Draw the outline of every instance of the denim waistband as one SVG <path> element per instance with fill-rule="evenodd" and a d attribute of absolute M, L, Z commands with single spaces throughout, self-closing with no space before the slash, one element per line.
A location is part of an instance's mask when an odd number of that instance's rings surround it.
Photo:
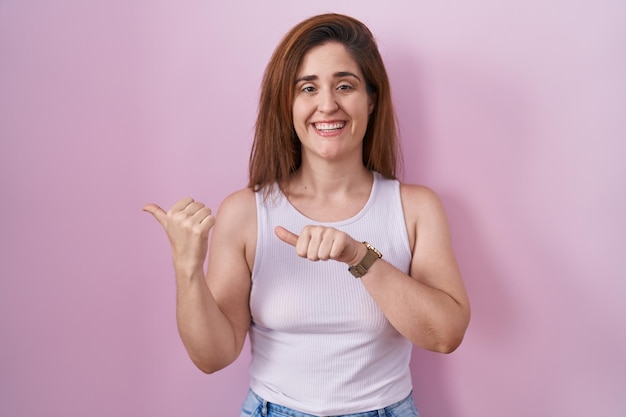
<path fill-rule="evenodd" d="M 272 403 L 264 399 L 251 390 L 250 390 L 242 409 L 241 417 L 315 417 L 317 416 L 305 413 L 280 405 Z M 338 416 L 323 416 L 326 417 L 420 417 L 415 406 L 411 392 L 406 398 L 386 407 L 380 409 L 350 414 L 346 414 Z"/>

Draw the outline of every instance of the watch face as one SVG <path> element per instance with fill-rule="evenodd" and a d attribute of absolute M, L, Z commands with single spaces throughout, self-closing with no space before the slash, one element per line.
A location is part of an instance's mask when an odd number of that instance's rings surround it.
<path fill-rule="evenodd" d="M 370 244 L 366 242 L 364 242 L 367 248 L 372 251 L 376 254 L 378 258 L 382 258 L 382 255 L 380 251 L 379 251 Z"/>

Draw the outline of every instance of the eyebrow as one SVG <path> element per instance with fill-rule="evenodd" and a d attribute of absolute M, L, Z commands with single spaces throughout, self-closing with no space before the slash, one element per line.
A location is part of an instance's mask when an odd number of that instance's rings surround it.
<path fill-rule="evenodd" d="M 336 78 L 348 77 L 352 77 L 356 78 L 359 82 L 361 81 L 360 77 L 353 73 L 348 71 L 340 71 L 335 73 L 332 75 Z M 300 82 L 308 82 L 313 81 L 318 79 L 320 78 L 316 75 L 307 75 L 296 79 L 296 84 Z"/>

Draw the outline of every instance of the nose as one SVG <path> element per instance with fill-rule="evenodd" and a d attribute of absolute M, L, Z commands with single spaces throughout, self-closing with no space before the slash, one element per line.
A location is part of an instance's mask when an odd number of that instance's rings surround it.
<path fill-rule="evenodd" d="M 320 112 L 325 113 L 332 113 L 338 109 L 338 104 L 333 89 L 322 89 L 318 95 L 319 102 L 318 103 L 318 108 Z"/>

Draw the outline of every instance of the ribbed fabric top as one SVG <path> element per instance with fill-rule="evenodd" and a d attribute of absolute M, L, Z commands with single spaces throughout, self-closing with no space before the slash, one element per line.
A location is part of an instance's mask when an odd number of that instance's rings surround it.
<path fill-rule="evenodd" d="M 273 231 L 278 224 L 297 234 L 307 225 L 326 225 L 342 230 L 357 240 L 369 242 L 383 253 L 383 259 L 408 273 L 411 255 L 401 202 L 398 181 L 386 179 L 374 171 L 373 187 L 367 203 L 356 216 L 339 222 L 322 223 L 311 220 L 295 209 L 278 189 L 264 202 L 262 193 L 257 193 L 258 236 L 250 300 L 252 323 L 250 333 L 252 360 L 250 365 L 251 387 L 257 394 L 269 401 L 317 416 L 348 414 L 382 408 L 406 398 L 412 388 L 409 364 L 412 345 L 390 325 L 359 279 L 355 279 L 348 271 L 347 265 L 334 261 L 313 262 L 297 256 L 293 247 L 279 240 Z"/>

